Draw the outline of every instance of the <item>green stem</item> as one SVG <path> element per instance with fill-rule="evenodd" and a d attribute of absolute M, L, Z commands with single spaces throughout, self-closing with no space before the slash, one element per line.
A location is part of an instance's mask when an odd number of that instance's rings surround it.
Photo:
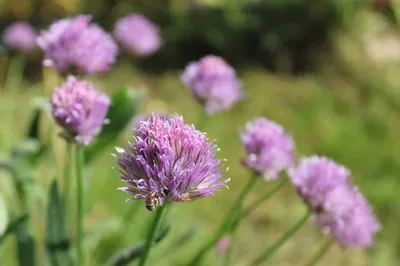
<path fill-rule="evenodd" d="M 329 239 L 318 251 L 313 257 L 310 261 L 310 262 L 305 265 L 309 266 L 313 266 L 316 265 L 319 261 L 329 250 L 332 245 L 333 245 L 334 241 L 331 239 Z"/>
<path fill-rule="evenodd" d="M 237 210 L 238 206 L 242 206 L 244 201 L 249 193 L 256 183 L 259 178 L 257 174 L 254 174 L 251 178 L 246 186 L 241 193 L 236 201 L 231 208 L 217 232 L 212 239 L 209 240 L 203 247 L 195 256 L 188 265 L 192 266 L 197 265 L 200 263 L 204 255 L 214 246 L 227 230 L 227 229 L 231 227 L 232 222 L 236 220 L 236 216 L 235 214 Z"/>
<path fill-rule="evenodd" d="M 84 162 L 84 146 L 80 145 L 76 145 L 76 164 L 77 186 L 77 224 L 76 222 L 77 230 L 76 248 L 77 256 L 77 266 L 84 266 L 84 260 L 83 240 L 84 230 L 83 226 L 84 210 L 84 182 L 83 178 Z"/>
<path fill-rule="evenodd" d="M 233 224 L 231 230 L 232 232 L 238 226 L 242 219 L 248 216 L 257 208 L 263 203 L 273 196 L 274 195 L 287 184 L 289 183 L 289 179 L 288 178 L 284 178 L 278 185 L 259 199 L 249 206 L 246 210 L 242 212 Z"/>
<path fill-rule="evenodd" d="M 64 201 L 66 204 L 66 210 L 68 214 L 69 212 L 69 208 L 70 190 L 72 178 L 71 168 L 72 160 L 72 144 L 68 143 L 67 144 L 65 156 L 65 160 L 63 181 L 64 189 Z"/>
<path fill-rule="evenodd" d="M 241 212 L 233 223 L 230 229 L 230 232 L 232 236 L 231 241 L 229 248 L 225 257 L 225 264 L 223 264 L 227 266 L 231 264 L 230 263 L 236 241 L 237 236 L 237 228 L 242 220 L 246 217 L 250 215 L 251 213 L 252 212 L 264 202 L 270 198 L 275 194 L 282 188 L 287 184 L 289 183 L 287 178 L 284 178 L 277 186 L 267 193 L 264 196 L 257 200 L 252 204 L 246 210 Z"/>
<path fill-rule="evenodd" d="M 257 266 L 261 264 L 266 261 L 274 255 L 284 243 L 292 237 L 309 219 L 310 214 L 307 210 L 307 212 L 301 220 L 284 235 L 274 244 L 271 246 L 255 260 L 254 261 L 251 265 L 253 266 Z"/>
<path fill-rule="evenodd" d="M 158 228 L 161 223 L 162 218 L 167 208 L 167 203 L 165 203 L 164 206 L 158 207 L 155 218 L 154 219 L 147 236 L 145 247 L 140 261 L 139 266 L 145 266 L 148 258 L 151 247 L 153 246 L 154 238 L 156 234 Z"/>

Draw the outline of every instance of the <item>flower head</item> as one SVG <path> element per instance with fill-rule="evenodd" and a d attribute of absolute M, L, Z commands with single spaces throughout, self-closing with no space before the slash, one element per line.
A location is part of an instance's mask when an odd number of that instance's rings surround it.
<path fill-rule="evenodd" d="M 4 45 L 8 47 L 16 50 L 20 50 L 27 53 L 35 49 L 36 45 L 35 41 L 36 39 L 37 33 L 34 27 L 29 24 L 25 22 L 20 21 L 14 23 L 10 25 L 5 29 L 2 37 L 2 41 Z"/>
<path fill-rule="evenodd" d="M 345 184 L 349 184 L 350 171 L 346 168 L 325 157 L 312 156 L 310 157 L 302 158 L 297 168 L 293 168 L 289 170 L 289 174 L 293 183 L 302 199 L 310 204 L 314 207 L 320 206 L 325 199 L 326 193 L 339 185 Z"/>
<path fill-rule="evenodd" d="M 162 205 L 166 202 L 187 202 L 210 195 L 225 185 L 230 179 L 220 180 L 224 173 L 220 160 L 215 159 L 215 155 L 218 150 L 215 144 L 206 138 L 205 134 L 195 129 L 193 125 L 187 125 L 181 116 L 176 115 L 167 119 L 154 115 L 146 121 L 142 121 L 139 128 L 135 129 L 134 143 L 129 143 L 127 152 L 121 148 L 116 148 L 120 156 L 115 156 L 118 165 L 122 180 L 129 185 L 120 189 L 133 195 L 132 199 L 145 199 L 150 195 L 157 196 L 157 205 Z"/>
<path fill-rule="evenodd" d="M 347 169 L 324 157 L 313 156 L 313 157 L 302 159 L 298 167 L 289 171 L 289 175 L 299 194 L 309 207 L 312 214 L 312 220 L 317 224 L 322 227 L 324 232 L 331 235 L 335 239 L 340 242 L 342 246 L 357 247 L 369 246 L 373 244 L 373 237 L 376 232 L 380 230 L 380 226 L 373 213 L 371 208 L 366 200 L 357 188 L 351 186 L 349 178 L 350 173 Z"/>
<path fill-rule="evenodd" d="M 255 172 L 262 175 L 265 180 L 274 180 L 278 178 L 281 171 L 285 170 L 293 164 L 295 160 L 294 151 L 295 147 L 292 137 L 287 134 L 281 126 L 265 118 L 257 118 L 247 123 L 245 131 L 241 132 L 241 140 L 247 153 L 247 157 L 243 161 L 244 165 L 251 169 Z"/>
<path fill-rule="evenodd" d="M 207 113 L 215 113 L 230 109 L 235 103 L 241 99 L 243 95 L 242 93 L 240 81 L 237 79 L 235 70 L 220 57 L 211 55 L 203 57 L 200 61 L 190 63 L 186 68 L 181 76 L 183 83 L 189 88 L 190 88 L 196 99 L 205 106 Z"/>
<path fill-rule="evenodd" d="M 152 113 L 144 113 L 137 116 L 133 121 L 133 129 L 138 129 L 140 126 L 142 122 L 146 122 L 148 119 L 152 118 L 154 114 L 155 114 L 162 119 L 167 119 L 171 117 L 168 114 L 160 112 L 154 112 Z"/>
<path fill-rule="evenodd" d="M 158 51 L 162 44 L 162 40 L 160 36 L 158 27 L 151 23 L 144 15 L 138 14 L 133 14 L 119 20 L 116 24 L 114 30 L 113 34 L 115 38 L 120 44 L 124 48 L 133 54 L 141 56 L 148 56 Z"/>
<path fill-rule="evenodd" d="M 64 128 L 65 131 L 64 136 L 70 139 L 74 139 L 77 143 L 87 145 L 91 143 L 93 139 L 100 131 L 102 127 L 107 121 L 105 118 L 111 102 L 108 96 L 99 92 L 99 91 L 94 88 L 93 84 L 87 81 L 82 81 L 78 80 L 74 77 L 70 76 L 65 84 L 55 90 L 51 99 L 52 114 L 57 123 Z"/>
<path fill-rule="evenodd" d="M 118 48 L 111 36 L 96 24 L 90 24 L 91 16 L 85 15 L 81 15 L 75 17 L 62 19 L 52 24 L 48 30 L 41 33 L 37 40 L 38 45 L 45 52 L 47 59 L 43 61 L 45 65 L 53 67 L 60 71 L 65 73 L 70 72 L 74 68 L 83 74 L 89 74 L 105 72 L 109 70 L 111 66 L 115 62 L 118 51 Z"/>

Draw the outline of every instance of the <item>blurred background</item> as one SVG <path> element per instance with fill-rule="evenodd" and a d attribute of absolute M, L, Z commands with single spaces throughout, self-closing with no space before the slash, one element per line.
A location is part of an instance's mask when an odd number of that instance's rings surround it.
<path fill-rule="evenodd" d="M 152 254 L 150 265 L 185 265 L 200 245 L 214 232 L 233 201 L 251 174 L 239 164 L 239 159 L 244 156 L 238 133 L 247 121 L 258 116 L 264 116 L 281 124 L 292 134 L 296 142 L 298 155 L 325 155 L 348 167 L 353 172 L 353 181 L 369 200 L 384 228 L 378 235 L 375 248 L 360 250 L 342 249 L 339 245 L 335 245 L 319 265 L 400 265 L 400 195 L 397 189 L 400 185 L 400 143 L 398 139 L 400 128 L 400 7 L 390 0 L 185 0 L 0 0 L 0 30 L 16 20 L 26 20 L 39 30 L 47 28 L 55 19 L 82 13 L 92 14 L 94 21 L 110 32 L 118 19 L 133 12 L 143 13 L 161 29 L 164 45 L 158 53 L 141 60 L 122 53 L 118 62 L 109 73 L 89 77 L 97 87 L 110 93 L 123 86 L 147 91 L 140 106 L 140 113 L 158 111 L 182 114 L 187 122 L 196 123 L 202 114 L 203 108 L 195 103 L 189 92 L 180 81 L 179 74 L 188 63 L 208 54 L 220 55 L 236 69 L 242 81 L 246 97 L 230 111 L 210 116 L 201 129 L 222 148 L 219 157 L 228 159 L 230 188 L 210 197 L 189 204 L 178 204 L 167 214 L 173 226 L 169 235 Z M 125 202 L 127 195 L 115 189 L 122 185 L 116 171 L 111 169 L 115 164 L 111 146 L 94 160 L 88 171 L 90 178 L 87 182 L 88 207 L 85 223 L 87 235 L 85 244 L 90 255 L 91 265 L 103 265 L 115 252 L 133 245 L 145 237 L 145 227 L 154 215 L 143 208 L 143 202 Z M 60 80 L 51 70 L 42 68 L 41 62 L 43 55 L 39 50 L 26 58 L 25 74 L 19 93 L 6 97 L 3 90 L 12 55 L 1 48 L 0 71 L 0 154 L 6 154 L 20 143 L 29 127 L 29 121 L 39 96 L 47 95 Z M 304 206 L 291 186 L 286 188 L 267 202 L 241 225 L 234 255 L 234 265 L 245 265 L 263 251 L 303 216 Z M 47 190 L 51 179 L 60 172 L 65 146 L 60 142 L 55 144 L 55 153 L 46 153 L 34 175 L 35 183 L 29 189 L 34 237 L 43 239 L 46 232 L 45 213 Z M 309 222 L 279 252 L 268 265 L 304 265 L 326 238 L 318 228 Z M 0 266 L 17 266 L 16 238 L 8 238 L 0 250 Z M 0 189 L 9 210 L 17 209 L 14 189 L 5 172 L 0 172 Z M 248 198 L 250 202 L 274 187 L 274 183 L 261 183 Z M 113 146 L 124 147 L 132 135 L 129 125 Z M 215 250 L 208 255 L 206 265 L 220 265 L 223 257 Z M 45 265 L 46 247 L 39 243 L 36 265 Z M 70 223 L 74 217 L 67 217 Z"/>

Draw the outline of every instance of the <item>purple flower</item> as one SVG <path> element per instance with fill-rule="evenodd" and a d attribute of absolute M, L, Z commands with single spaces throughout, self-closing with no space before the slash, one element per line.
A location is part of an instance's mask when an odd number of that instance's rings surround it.
<path fill-rule="evenodd" d="M 380 225 L 373 213 L 371 208 L 366 200 L 358 190 L 357 188 L 346 185 L 339 185 L 326 193 L 324 202 L 314 211 L 312 217 L 313 221 L 321 226 L 325 233 L 329 234 L 334 238 L 340 242 L 342 246 L 359 247 L 369 246 L 373 245 L 373 235 L 380 230 Z"/>
<path fill-rule="evenodd" d="M 265 118 L 257 118 L 247 123 L 245 131 L 241 132 L 241 140 L 247 153 L 247 157 L 242 162 L 249 168 L 255 172 L 263 176 L 265 180 L 276 180 L 279 176 L 280 172 L 290 167 L 294 163 L 295 159 L 294 153 L 295 147 L 292 137 L 286 133 L 281 126 Z"/>
<path fill-rule="evenodd" d="M 23 51 L 24 53 L 28 53 L 36 48 L 36 44 L 35 42 L 37 35 L 36 29 L 29 24 L 25 22 L 20 21 L 14 23 L 10 25 L 5 29 L 2 37 L 2 41 L 4 45 L 10 48 Z"/>
<path fill-rule="evenodd" d="M 144 15 L 138 14 L 133 14 L 119 20 L 116 24 L 114 30 L 113 34 L 115 38 L 120 44 L 125 49 L 133 54 L 141 56 L 148 56 L 158 51 L 162 44 L 162 41 L 160 36 L 158 27 L 151 23 Z"/>
<path fill-rule="evenodd" d="M 160 112 L 155 112 L 151 113 L 144 113 L 137 116 L 133 121 L 133 129 L 138 129 L 140 126 L 142 122 L 146 122 L 148 119 L 152 118 L 154 114 L 155 114 L 161 118 L 166 120 L 171 117 L 170 116 L 164 113 Z"/>
<path fill-rule="evenodd" d="M 146 199 L 145 204 L 149 199 L 156 199 L 155 206 L 162 205 L 166 202 L 186 202 L 211 195 L 220 188 L 225 186 L 229 179 L 220 180 L 224 173 L 220 160 L 214 159 L 218 150 L 215 144 L 206 138 L 205 134 L 195 129 L 193 125 L 187 125 L 181 116 L 176 115 L 167 119 L 154 115 L 145 122 L 141 122 L 139 128 L 135 129 L 134 143 L 129 143 L 127 152 L 121 148 L 116 149 L 120 156 L 115 155 L 121 177 L 121 179 L 129 185 L 120 189 L 133 195 L 132 199 Z"/>
<path fill-rule="evenodd" d="M 91 16 L 85 15 L 81 15 L 72 18 L 68 18 L 60 20 L 52 24 L 48 30 L 41 33 L 37 40 L 38 45 L 45 52 L 47 59 L 43 61 L 45 65 L 53 67 L 62 72 L 66 73 L 72 71 L 75 67 L 81 74 L 87 74 L 100 73 L 108 71 L 115 61 L 118 52 L 118 48 L 111 36 L 96 24 L 90 24 Z"/>
<path fill-rule="evenodd" d="M 299 194 L 305 202 L 307 202 L 314 207 L 320 206 L 324 202 L 326 193 L 339 185 L 345 184 L 349 184 L 350 171 L 346 168 L 324 157 L 313 156 L 311 157 L 302 158 L 297 168 L 293 168 L 289 170 L 289 175 Z"/>
<path fill-rule="evenodd" d="M 373 213 L 371 208 L 366 200 L 358 190 L 357 188 L 351 186 L 349 178 L 350 173 L 346 168 L 331 161 L 324 157 L 311 157 L 302 159 L 298 167 L 290 170 L 289 175 L 299 194 L 309 207 L 312 214 L 312 220 L 317 224 L 322 227 L 324 232 L 331 235 L 335 239 L 340 242 L 342 246 L 357 247 L 371 246 L 373 243 L 373 237 L 376 232 L 380 230 L 380 226 Z"/>
<path fill-rule="evenodd" d="M 240 81 L 237 79 L 235 70 L 220 57 L 211 55 L 203 57 L 200 61 L 190 63 L 186 68 L 181 76 L 183 82 L 187 87 L 191 89 L 195 97 L 201 104 L 205 105 L 206 112 L 210 114 L 219 112 L 230 109 L 233 105 L 243 97 Z"/>
<path fill-rule="evenodd" d="M 55 90 L 51 100 L 52 114 L 57 123 L 65 130 L 64 135 L 68 140 L 72 139 L 78 143 L 86 145 L 90 144 L 95 136 L 99 133 L 102 127 L 107 121 L 105 118 L 111 102 L 108 96 L 99 92 L 99 91 L 94 88 L 93 84 L 87 81 L 81 81 L 70 75 L 67 82 L 63 85 Z"/>

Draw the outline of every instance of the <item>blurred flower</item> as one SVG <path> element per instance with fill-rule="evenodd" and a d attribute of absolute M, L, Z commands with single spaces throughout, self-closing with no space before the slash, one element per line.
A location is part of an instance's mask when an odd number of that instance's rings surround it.
<path fill-rule="evenodd" d="M 331 190 L 326 193 L 324 202 L 315 210 L 314 210 L 312 218 L 314 222 L 320 225 L 323 229 L 325 233 L 332 235 L 332 237 L 338 240 L 343 246 L 356 247 L 373 246 L 373 237 L 376 232 L 380 230 L 380 226 L 373 213 L 368 203 L 361 193 L 356 188 L 345 185 L 340 185 Z"/>
<path fill-rule="evenodd" d="M 91 16 L 85 15 L 82 15 L 71 18 L 66 18 L 53 23 L 48 30 L 41 33 L 37 40 L 38 45 L 45 53 L 47 58 L 43 63 L 48 66 L 54 67 L 61 72 L 71 72 L 74 68 L 82 74 L 89 74 L 105 72 L 109 70 L 111 66 L 115 62 L 118 51 L 118 48 L 111 36 L 105 32 L 102 28 L 95 24 L 90 24 Z"/>
<path fill-rule="evenodd" d="M 29 24 L 25 22 L 20 21 L 14 23 L 10 25 L 5 29 L 3 33 L 2 40 L 3 44 L 11 49 L 20 50 L 26 53 L 30 52 L 36 48 L 36 42 L 37 33 L 34 27 Z"/>
<path fill-rule="evenodd" d="M 133 14 L 119 20 L 116 24 L 114 30 L 113 34 L 115 38 L 121 45 L 124 48 L 133 54 L 141 56 L 148 56 L 158 51 L 162 44 L 162 41 L 159 33 L 159 29 L 147 19 L 144 15 L 138 14 Z"/>
<path fill-rule="evenodd" d="M 95 89 L 92 83 L 85 81 L 81 81 L 70 75 L 67 82 L 55 90 L 51 100 L 52 114 L 57 123 L 65 129 L 64 135 L 68 140 L 72 139 L 78 143 L 86 145 L 90 144 L 95 136 L 99 133 L 102 127 L 107 121 L 105 118 L 111 102 L 108 96 Z"/>
<path fill-rule="evenodd" d="M 221 161 L 214 158 L 218 148 L 206 138 L 205 134 L 195 129 L 193 125 L 187 125 L 181 116 L 176 115 L 167 119 L 154 115 L 145 122 L 141 122 L 139 128 L 135 129 L 134 143 L 129 143 L 127 152 L 121 148 L 115 148 L 121 156 L 115 156 L 121 175 L 121 179 L 130 186 L 119 188 L 133 195 L 132 199 L 146 199 L 145 204 L 149 196 L 156 200 L 156 206 L 162 205 L 166 202 L 187 202 L 210 195 L 225 185 L 230 179 L 220 180 L 224 173 Z"/>
<path fill-rule="evenodd" d="M 251 169 L 255 172 L 262 175 L 265 180 L 276 180 L 279 176 L 280 172 L 290 167 L 294 163 L 295 159 L 294 151 L 295 147 L 292 137 L 286 133 L 281 126 L 265 118 L 257 118 L 247 123 L 245 131 L 241 132 L 241 140 L 248 155 L 243 161 L 244 165 Z"/>
<path fill-rule="evenodd" d="M 349 183 L 350 171 L 346 168 L 332 161 L 325 157 L 312 156 L 310 157 L 302 158 L 297 168 L 293 168 L 288 171 L 292 182 L 295 186 L 302 199 L 309 204 L 314 207 L 320 206 L 325 199 L 325 194 L 337 186 Z"/>
<path fill-rule="evenodd" d="M 207 114 L 215 113 L 230 109 L 235 103 L 243 97 L 240 81 L 237 79 L 235 70 L 221 58 L 217 56 L 209 55 L 204 57 L 199 61 L 190 63 L 186 68 L 181 76 L 183 83 L 192 90 L 192 92 L 198 101 L 205 106 Z"/>
<path fill-rule="evenodd" d="M 330 235 L 344 246 L 355 247 L 361 247 L 373 245 L 373 237 L 376 232 L 380 230 L 380 226 L 373 213 L 367 201 L 358 190 L 349 183 L 349 177 L 350 173 L 346 168 L 331 161 L 324 157 L 311 157 L 302 159 L 298 167 L 290 170 L 289 174 L 300 195 L 309 207 L 312 214 L 312 220 L 323 228 L 324 232 Z"/>
<path fill-rule="evenodd" d="M 218 252 L 221 256 L 224 256 L 228 250 L 231 244 L 231 237 L 226 235 L 222 237 L 221 237 L 217 243 L 216 247 Z"/>

